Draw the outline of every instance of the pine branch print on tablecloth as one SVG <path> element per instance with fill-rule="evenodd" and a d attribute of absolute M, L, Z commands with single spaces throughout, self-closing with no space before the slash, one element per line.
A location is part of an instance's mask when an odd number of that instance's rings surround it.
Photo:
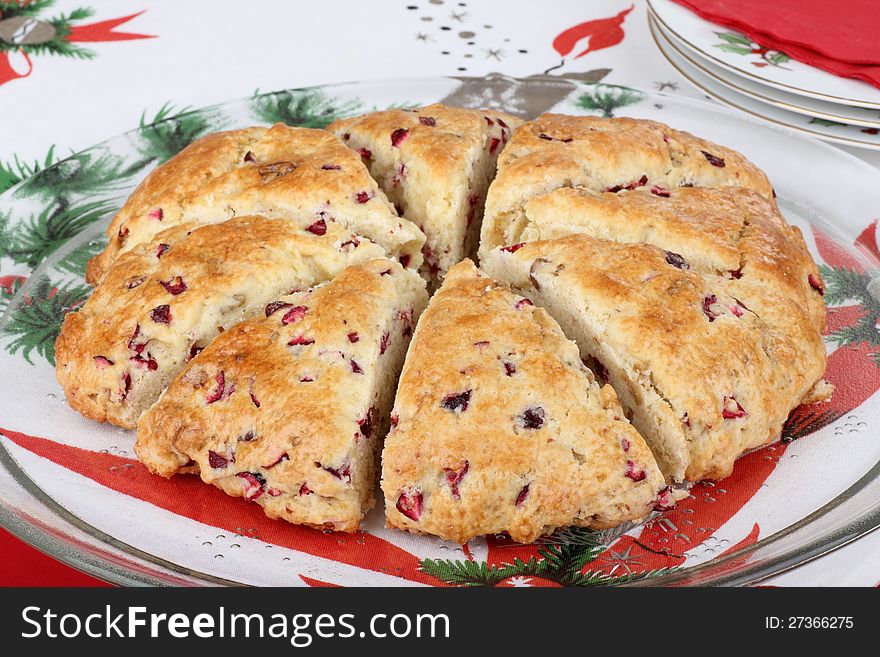
<path fill-rule="evenodd" d="M 56 147 L 52 144 L 43 160 L 43 161 L 36 160 L 31 164 L 21 160 L 17 155 L 13 155 L 13 160 L 9 162 L 5 162 L 0 161 L 0 194 L 26 179 L 34 175 L 40 171 L 52 165 L 56 160 L 54 152 Z"/>
<path fill-rule="evenodd" d="M 147 164 L 143 162 L 131 162 L 120 156 L 112 154 L 109 149 L 99 146 L 73 154 L 49 167 L 41 168 L 23 182 L 13 193 L 16 198 L 36 198 L 51 202 L 77 195 L 85 195 L 90 197 L 124 189 L 128 186 L 129 179 Z"/>
<path fill-rule="evenodd" d="M 11 300 L 18 292 L 27 280 L 24 276 L 0 276 L 0 316 L 2 316 Z"/>
<path fill-rule="evenodd" d="M 102 42 L 154 38 L 148 35 L 115 31 L 117 27 L 137 17 L 141 12 L 119 18 L 106 20 L 84 25 L 77 23 L 94 15 L 94 9 L 83 7 L 51 17 L 40 17 L 40 12 L 54 5 L 54 0 L 0 0 L 0 85 L 15 79 L 28 77 L 33 69 L 31 55 L 52 55 L 87 60 L 95 57 L 97 53 L 80 45 L 84 42 Z M 11 65 L 14 58 L 26 62 L 27 70 L 23 72 Z"/>
<path fill-rule="evenodd" d="M 880 321 L 880 302 L 869 290 L 872 280 L 870 273 L 862 272 L 842 266 L 831 266 L 821 265 L 820 270 L 826 285 L 825 298 L 828 305 L 835 306 L 855 302 L 861 309 L 861 314 L 854 323 L 840 327 L 829 334 L 826 338 L 840 347 L 862 343 L 866 344 L 872 351 L 871 357 L 877 365 L 880 365 L 880 331 L 877 326 Z"/>
<path fill-rule="evenodd" d="M 205 110 L 191 110 L 187 107 L 175 111 L 174 105 L 168 102 L 163 105 L 152 119 L 147 122 L 146 111 L 141 115 L 138 131 L 139 142 L 136 147 L 149 163 L 162 164 L 205 134 L 219 130 L 225 127 L 226 120 L 219 111 Z"/>
<path fill-rule="evenodd" d="M 54 263 L 54 269 L 60 273 L 67 274 L 77 277 L 78 280 L 82 280 L 88 261 L 102 251 L 106 245 L 106 239 L 103 232 L 100 237 L 95 239 L 84 242 L 67 253 Z"/>
<path fill-rule="evenodd" d="M 580 95 L 575 102 L 575 107 L 592 112 L 601 112 L 601 116 L 608 118 L 615 117 L 614 110 L 623 107 L 635 104 L 641 101 L 646 97 L 644 93 L 628 87 L 596 84 L 590 85 L 591 89 Z"/>
<path fill-rule="evenodd" d="M 91 293 L 91 287 L 81 284 L 59 287 L 54 287 L 47 278 L 41 278 L 32 289 L 31 294 L 21 301 L 16 312 L 11 315 L 3 331 L 4 337 L 10 336 L 14 339 L 4 347 L 12 355 L 20 352 L 28 363 L 32 364 L 31 355 L 34 351 L 54 366 L 55 362 L 54 344 L 66 313 L 80 306 Z"/>
<path fill-rule="evenodd" d="M 496 586 L 512 578 L 528 578 L 535 577 L 568 587 L 604 586 L 653 578 L 675 570 L 667 568 L 622 575 L 616 575 L 597 570 L 582 570 L 606 550 L 606 546 L 599 540 L 600 534 L 591 530 L 573 527 L 564 531 L 565 541 L 538 545 L 538 555 L 531 557 L 526 561 L 516 557 L 511 564 L 490 565 L 486 562 L 424 559 L 420 565 L 420 570 L 447 584 L 458 586 Z"/>
<path fill-rule="evenodd" d="M 90 59 L 94 57 L 95 53 L 69 41 L 68 40 L 73 22 L 94 16 L 94 10 L 90 8 L 78 8 L 66 14 L 62 14 L 42 21 L 45 25 L 53 27 L 55 32 L 50 39 L 36 43 L 15 43 L 0 39 L 0 53 L 19 50 L 29 55 L 34 54 L 45 54 L 72 57 L 83 59 Z M 38 14 L 42 11 L 49 8 L 55 4 L 55 0 L 37 0 L 30 2 L 21 2 L 21 0 L 8 0 L 0 3 L 0 16 L 4 20 L 22 17 L 38 20 Z"/>
<path fill-rule="evenodd" d="M 302 90 L 288 90 L 266 94 L 255 93 L 250 102 L 251 111 L 256 119 L 266 124 L 283 123 L 292 127 L 324 128 L 337 119 L 354 115 L 363 110 L 360 102 L 356 100 L 344 101 L 340 102 L 335 99 L 328 98 L 323 92 L 315 89 L 306 89 Z"/>
<path fill-rule="evenodd" d="M 0 215 L 0 244 L 3 248 L 3 253 L 17 263 L 26 265 L 32 269 L 36 268 L 41 262 L 61 246 L 93 223 L 107 216 L 116 209 L 113 204 L 102 200 L 72 204 L 64 197 L 60 197 L 57 203 L 46 206 L 39 212 L 12 224 L 8 216 Z"/>

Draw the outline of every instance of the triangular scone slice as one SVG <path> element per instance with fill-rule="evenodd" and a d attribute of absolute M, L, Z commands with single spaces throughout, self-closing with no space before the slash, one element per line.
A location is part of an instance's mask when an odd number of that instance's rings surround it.
<path fill-rule="evenodd" d="M 488 192 L 480 246 L 481 259 L 490 249 L 507 244 L 505 234 L 518 230 L 525 217 L 525 207 L 529 199 L 563 187 L 583 187 L 593 191 L 614 193 L 643 187 L 661 194 L 670 189 L 680 187 L 738 186 L 753 189 L 769 199 L 773 197 L 773 190 L 766 176 L 743 156 L 735 151 L 653 121 L 624 118 L 577 117 L 547 114 L 520 127 L 499 159 L 497 175 Z"/>
<path fill-rule="evenodd" d="M 505 233 L 506 251 L 516 250 L 521 243 L 558 238 L 577 233 L 615 242 L 652 244 L 669 252 L 668 259 L 684 268 L 726 276 L 745 288 L 770 286 L 794 301 L 799 314 L 805 311 L 815 339 L 825 324 L 825 308 L 818 269 L 809 253 L 800 230 L 786 222 L 775 203 L 754 191 L 739 187 L 672 188 L 661 194 L 644 188 L 612 194 L 591 191 L 583 188 L 561 188 L 529 200 L 526 204 L 525 220 L 516 230 Z M 791 313 L 787 311 L 778 316 L 780 327 L 792 325 Z"/>
<path fill-rule="evenodd" d="M 516 541 L 527 542 L 562 526 L 608 527 L 644 516 L 652 509 L 665 482 L 643 439 L 631 427 L 610 385 L 601 388 L 580 360 L 578 350 L 546 312 L 476 270 L 469 260 L 452 268 L 420 320 L 402 373 L 383 457 L 382 482 L 388 526 L 464 542 L 479 535 L 506 532 Z M 659 495 L 668 504 L 669 492 Z"/>
<path fill-rule="evenodd" d="M 579 235 L 491 251 L 483 263 L 486 270 L 544 306 L 581 348 L 582 355 L 594 358 L 593 366 L 616 390 L 633 424 L 646 439 L 666 476 L 676 481 L 725 477 L 732 471 L 734 460 L 744 452 L 776 440 L 791 409 L 812 396 L 811 390 L 825 372 L 825 353 L 821 333 L 822 320 L 815 311 L 822 283 L 817 269 L 807 255 L 795 256 L 800 248 L 786 247 L 772 233 L 772 222 L 744 227 L 742 238 L 713 251 L 711 245 L 689 262 L 690 248 L 679 242 L 683 255 L 645 244 L 622 244 Z M 743 257 L 737 270 L 715 270 L 700 263 L 700 258 L 723 261 L 723 247 L 737 247 Z"/>
<path fill-rule="evenodd" d="M 398 258 L 406 266 L 419 267 L 424 236 L 411 222 L 399 217 L 357 156 L 328 131 L 277 125 L 270 128 L 252 128 L 214 133 L 198 140 L 149 174 L 128 199 L 108 228 L 109 245 L 89 262 L 86 280 L 94 284 L 100 281 L 118 256 L 145 242 L 151 242 L 158 233 L 181 223 L 218 223 L 236 216 L 256 214 L 289 220 L 320 235 L 331 221 L 382 246 L 391 257 Z"/>
<path fill-rule="evenodd" d="M 139 417 L 156 399 L 185 363 L 223 330 L 262 311 L 267 303 L 287 293 L 333 278 L 348 265 L 383 256 L 382 248 L 345 230 L 340 224 L 329 223 L 321 236 L 302 229 L 292 222 L 250 216 L 203 226 L 184 224 L 159 234 L 153 244 L 144 244 L 122 255 L 80 310 L 67 314 L 56 344 L 56 375 L 72 407 L 89 418 L 132 428 Z"/>
<path fill-rule="evenodd" d="M 349 267 L 332 281 L 309 291 L 282 297 L 266 306 L 263 316 L 243 322 L 223 333 L 185 367 L 153 407 L 139 420 L 136 453 L 151 471 L 167 477 L 179 472 L 198 472 L 204 481 L 261 505 L 268 516 L 294 523 L 345 531 L 356 531 L 365 512 L 372 506 L 379 449 L 387 429 L 394 388 L 416 319 L 428 301 L 424 281 L 414 272 L 384 258 Z"/>
<path fill-rule="evenodd" d="M 798 228 L 787 223 L 775 203 L 754 191 L 738 187 L 671 189 L 662 194 L 643 189 L 612 194 L 591 191 L 583 188 L 561 188 L 529 200 L 526 204 L 525 220 L 518 230 L 506 233 L 504 251 L 515 251 L 525 242 L 553 239 L 579 233 L 614 242 L 651 244 L 665 250 L 670 264 L 695 271 L 723 276 L 738 281 L 732 285 L 748 289 L 739 294 L 744 298 L 752 289 L 761 297 L 768 286 L 787 300 L 783 312 L 762 315 L 778 330 L 805 334 L 799 323 L 806 320 L 814 349 L 821 341 L 819 336 L 825 325 L 825 305 L 823 300 L 821 277 Z"/>
<path fill-rule="evenodd" d="M 462 109 L 435 104 L 414 110 L 396 109 L 376 112 L 353 118 L 337 120 L 328 128 L 359 153 L 373 176 L 403 216 L 416 223 L 426 234 L 423 268 L 436 285 L 454 263 L 475 255 L 487 188 L 495 174 L 497 159 L 514 129 L 522 123 L 520 119 L 498 111 Z"/>

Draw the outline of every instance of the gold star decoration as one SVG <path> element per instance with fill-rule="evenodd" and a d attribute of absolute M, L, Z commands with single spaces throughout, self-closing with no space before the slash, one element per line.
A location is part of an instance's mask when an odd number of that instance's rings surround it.
<path fill-rule="evenodd" d="M 431 39 L 429 35 L 419 32 L 416 36 L 416 40 L 424 42 L 428 42 Z"/>
<path fill-rule="evenodd" d="M 462 12 L 459 14 L 452 12 L 451 17 L 451 19 L 458 21 L 459 23 L 463 23 L 463 19 L 467 14 L 466 12 Z"/>
<path fill-rule="evenodd" d="M 500 61 L 504 55 L 503 50 L 501 49 L 487 49 L 484 51 L 487 59 L 493 58 Z"/>

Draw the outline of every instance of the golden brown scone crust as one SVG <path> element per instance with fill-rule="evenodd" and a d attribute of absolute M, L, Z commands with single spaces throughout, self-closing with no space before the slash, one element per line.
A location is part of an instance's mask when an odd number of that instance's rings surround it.
<path fill-rule="evenodd" d="M 657 122 L 625 118 L 613 119 L 546 114 L 519 128 L 499 159 L 498 174 L 489 191 L 482 231 L 480 250 L 481 258 L 492 248 L 503 245 L 503 234 L 522 221 L 526 202 L 530 199 L 561 187 L 583 187 L 596 192 L 630 188 L 657 188 L 736 186 L 752 189 L 769 199 L 773 196 L 772 187 L 764 174 L 739 153 Z"/>
<path fill-rule="evenodd" d="M 265 304 L 296 288 L 307 287 L 334 277 L 349 264 L 383 256 L 383 249 L 363 238 L 359 239 L 336 223 L 328 223 L 326 233 L 320 236 L 301 229 L 293 222 L 271 220 L 257 216 L 242 216 L 221 224 L 202 225 L 182 224 L 157 235 L 154 242 L 141 245 L 122 255 L 80 311 L 67 314 L 56 344 L 56 375 L 71 406 L 87 417 L 132 429 L 141 413 L 151 405 L 190 356 L 191 350 L 203 347 L 218 333 L 262 310 Z"/>
<path fill-rule="evenodd" d="M 89 262 L 86 277 L 91 284 L 98 283 L 121 254 L 144 242 L 152 241 L 157 233 L 184 222 L 217 223 L 233 217 L 254 214 L 284 218 L 305 227 L 321 221 L 334 221 L 384 247 L 389 255 L 409 261 L 410 266 L 419 266 L 424 237 L 414 225 L 399 216 L 356 156 L 328 131 L 277 125 L 270 128 L 252 128 L 214 133 L 198 140 L 149 174 L 131 195 L 107 229 L 109 243 L 105 250 Z"/>
<path fill-rule="evenodd" d="M 806 399 L 825 371 L 826 358 L 821 332 L 824 325 L 821 278 L 797 228 L 787 225 L 770 202 L 749 191 L 680 189 L 665 198 L 641 191 L 618 196 L 566 190 L 542 200 L 541 217 L 529 229 L 555 237 L 560 226 L 545 213 L 560 211 L 573 220 L 571 228 L 599 235 L 602 240 L 583 234 L 528 243 L 518 248 L 493 250 L 484 261 L 485 269 L 547 307 L 569 336 L 577 339 L 583 355 L 596 357 L 629 411 L 636 413 L 632 421 L 649 442 L 666 476 L 676 480 L 726 477 L 732 470 L 734 460 L 744 451 L 775 441 L 790 410 Z M 651 241 L 658 246 L 610 241 L 603 231 L 616 224 L 610 239 Z"/>
<path fill-rule="evenodd" d="M 786 222 L 775 203 L 766 199 L 757 192 L 739 187 L 703 187 L 670 189 L 658 194 L 644 188 L 616 193 L 596 192 L 580 187 L 558 189 L 528 200 L 525 206 L 525 220 L 503 234 L 503 243 L 509 247 L 520 243 L 554 239 L 577 233 L 612 242 L 651 244 L 683 257 L 690 267 L 703 272 L 732 277 L 739 276 L 748 262 L 750 277 L 742 285 L 759 282 L 797 300 L 803 306 L 811 326 L 821 331 L 825 325 L 825 307 L 822 298 L 808 281 L 811 275 L 820 283 L 819 272 L 808 251 L 800 230 Z"/>
<path fill-rule="evenodd" d="M 497 159 L 510 138 L 512 131 L 523 123 L 520 119 L 499 111 L 464 109 L 436 104 L 413 110 L 392 109 L 336 121 L 327 128 L 341 138 L 351 148 L 361 153 L 364 162 L 387 195 L 401 210 L 403 215 L 418 225 L 426 235 L 424 270 L 436 284 L 451 266 L 475 253 L 487 187 L 495 174 Z"/>
<path fill-rule="evenodd" d="M 182 471 L 198 471 L 205 482 L 260 504 L 268 516 L 293 523 L 346 531 L 356 530 L 365 512 L 372 506 L 378 453 L 387 428 L 393 392 L 414 322 L 427 303 L 424 281 L 415 273 L 385 258 L 348 267 L 332 281 L 312 290 L 285 296 L 268 306 L 261 316 L 241 323 L 220 335 L 181 371 L 157 403 L 142 416 L 138 424 L 137 455 L 152 471 L 167 477 Z M 231 393 L 217 396 L 220 385 Z"/>
<path fill-rule="evenodd" d="M 452 268 L 419 322 L 398 387 L 392 424 L 383 454 L 382 482 L 388 526 L 464 542 L 479 535 L 507 531 L 515 541 L 528 542 L 561 526 L 607 527 L 644 516 L 652 507 L 665 482 L 647 446 L 624 417 L 616 396 L 609 386 L 600 387 L 580 360 L 577 348 L 546 313 L 476 270 L 469 260 Z"/>

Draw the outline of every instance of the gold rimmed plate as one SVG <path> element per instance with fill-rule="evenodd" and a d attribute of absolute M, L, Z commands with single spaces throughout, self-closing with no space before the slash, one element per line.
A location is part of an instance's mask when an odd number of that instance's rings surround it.
<path fill-rule="evenodd" d="M 662 54 L 676 70 L 701 92 L 729 106 L 764 120 L 829 142 L 866 149 L 880 150 L 880 128 L 854 125 L 797 112 L 756 99 L 709 71 L 702 68 L 694 61 L 690 59 L 681 47 L 676 45 L 653 17 L 649 17 L 650 28 L 655 41 Z"/>
<path fill-rule="evenodd" d="M 764 49 L 737 31 L 707 21 L 672 0 L 648 0 L 648 7 L 666 33 L 672 35 L 698 57 L 755 83 L 797 95 L 842 105 L 880 110 L 880 89 L 859 80 L 840 77 L 789 58 L 785 53 Z"/>

